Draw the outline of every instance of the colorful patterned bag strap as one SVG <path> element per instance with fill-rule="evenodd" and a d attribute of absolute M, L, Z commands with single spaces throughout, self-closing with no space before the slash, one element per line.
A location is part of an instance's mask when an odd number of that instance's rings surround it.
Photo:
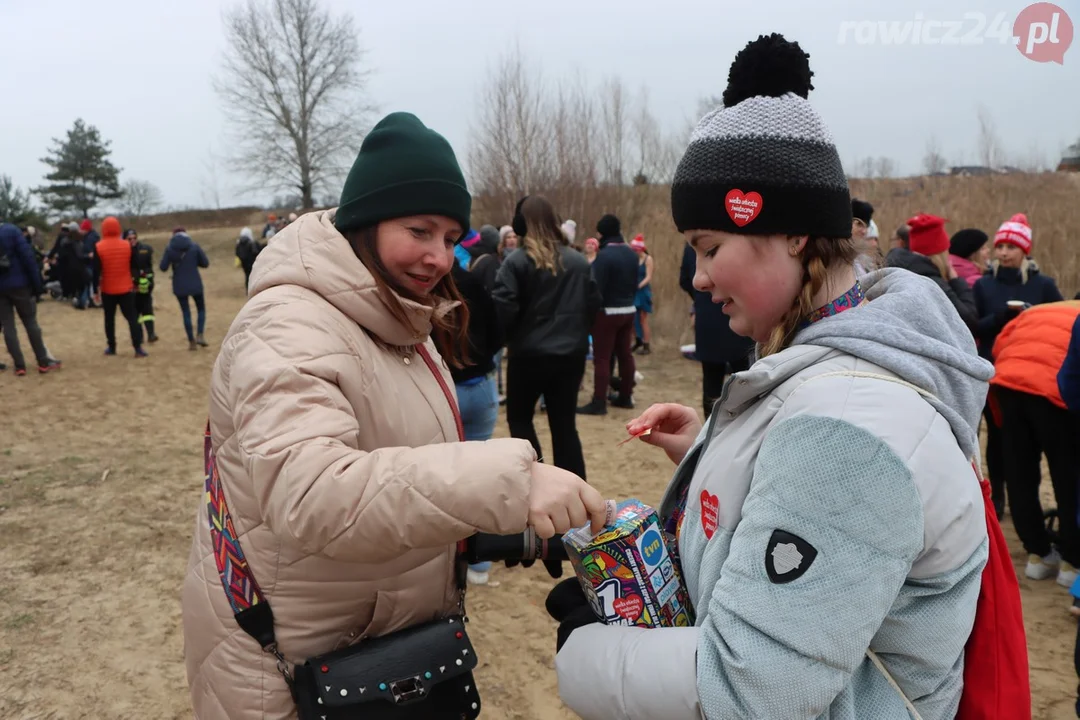
<path fill-rule="evenodd" d="M 239 541 L 225 497 L 212 445 L 210 427 L 207 421 L 204 442 L 205 490 L 211 542 L 218 574 L 235 619 L 242 629 L 257 641 L 263 650 L 275 656 L 279 670 L 288 681 L 292 681 L 288 666 L 281 653 L 277 649 L 272 611 L 251 571 Z"/>
<path fill-rule="evenodd" d="M 235 618 L 240 627 L 257 641 L 262 649 L 276 657 L 278 668 L 287 681 L 291 680 L 288 664 L 277 648 L 272 611 L 249 567 L 233 523 L 222 485 L 212 445 L 209 421 L 206 426 L 204 443 L 205 491 L 211 541 L 216 565 L 221 583 Z M 417 350 L 439 384 L 450 406 L 455 422 L 459 440 L 464 440 L 464 430 L 462 418 L 453 394 L 425 346 L 417 345 Z M 459 602 L 464 613 L 464 570 L 459 566 L 458 585 L 461 593 Z M 459 542 L 459 552 L 464 544 Z"/>

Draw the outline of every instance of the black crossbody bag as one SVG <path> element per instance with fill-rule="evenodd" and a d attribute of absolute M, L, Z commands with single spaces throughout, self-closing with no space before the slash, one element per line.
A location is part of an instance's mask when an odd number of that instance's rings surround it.
<path fill-rule="evenodd" d="M 208 422 L 204 442 L 205 481 L 211 540 L 220 579 L 238 625 L 266 652 L 274 656 L 296 704 L 299 720 L 471 720 L 479 716 L 481 704 L 472 673 L 478 661 L 466 631 L 464 605 L 467 563 L 459 543 L 455 575 L 460 597 L 458 613 L 311 658 L 291 668 L 278 648 L 275 636 L 273 613 L 247 563 L 231 519 L 214 456 Z M 461 418 L 452 394 L 424 345 L 416 348 L 440 384 L 453 411 L 460 439 L 464 436 Z"/>

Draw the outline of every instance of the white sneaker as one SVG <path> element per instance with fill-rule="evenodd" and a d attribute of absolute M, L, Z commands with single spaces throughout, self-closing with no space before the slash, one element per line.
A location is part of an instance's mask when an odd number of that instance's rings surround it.
<path fill-rule="evenodd" d="M 645 377 L 640 371 L 635 371 L 635 383 L 639 383 L 643 381 Z"/>
<path fill-rule="evenodd" d="M 1050 554 L 1042 557 L 1032 554 L 1029 557 L 1025 572 L 1026 577 L 1033 580 L 1042 580 L 1047 579 L 1055 575 L 1058 571 L 1061 565 L 1061 559 L 1057 550 L 1053 550 Z"/>
<path fill-rule="evenodd" d="M 1071 588 L 1078 578 L 1078 572 L 1076 567 L 1067 562 L 1061 561 L 1057 577 L 1057 583 L 1066 588 Z"/>
<path fill-rule="evenodd" d="M 467 583 L 470 585 L 485 585 L 489 584 L 489 572 L 481 572 L 469 569 L 467 571 Z"/>

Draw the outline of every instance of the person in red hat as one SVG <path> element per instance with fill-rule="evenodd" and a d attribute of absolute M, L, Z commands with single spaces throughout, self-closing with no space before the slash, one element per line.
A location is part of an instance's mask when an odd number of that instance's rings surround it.
<path fill-rule="evenodd" d="M 973 291 L 978 317 L 975 332 L 980 356 L 992 361 L 996 338 L 1007 322 L 1015 316 L 1016 310 L 1009 307 L 1009 302 L 1020 303 L 1025 307 L 1052 302 L 1063 301 L 1063 297 L 1052 278 L 1042 274 L 1030 256 L 1033 249 L 1033 232 L 1026 216 L 1021 213 L 1013 216 L 1000 226 L 994 237 L 994 258 L 991 269 L 975 283 Z M 996 408 L 995 390 L 991 388 L 984 414 L 987 422 L 987 440 L 986 461 L 993 492 L 994 503 L 1000 517 L 1004 513 L 1005 497 L 1005 470 L 1000 413 Z"/>
<path fill-rule="evenodd" d="M 653 298 L 651 286 L 651 282 L 653 275 L 653 257 L 649 254 L 643 235 L 638 233 L 630 243 L 631 248 L 637 253 L 639 258 L 638 273 L 638 286 L 635 296 L 635 303 L 636 315 L 635 319 L 636 341 L 632 351 L 644 355 L 650 354 L 651 330 L 649 323 L 649 317 L 653 311 Z"/>
<path fill-rule="evenodd" d="M 949 237 L 944 228 L 946 219 L 928 214 L 920 214 L 907 221 L 906 225 L 910 228 L 908 248 L 897 248 L 890 252 L 887 259 L 887 267 L 898 267 L 934 280 L 945 293 L 965 324 L 974 329 L 977 317 L 972 291 L 968 283 L 959 277 L 949 260 Z"/>

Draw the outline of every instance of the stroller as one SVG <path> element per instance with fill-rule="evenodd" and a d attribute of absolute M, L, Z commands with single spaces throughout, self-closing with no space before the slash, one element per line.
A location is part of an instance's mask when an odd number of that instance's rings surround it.
<path fill-rule="evenodd" d="M 42 274 L 44 281 L 44 287 L 46 291 L 53 300 L 59 300 L 63 298 L 63 290 L 58 265 L 54 262 L 50 263 L 46 258 L 42 265 Z"/>

